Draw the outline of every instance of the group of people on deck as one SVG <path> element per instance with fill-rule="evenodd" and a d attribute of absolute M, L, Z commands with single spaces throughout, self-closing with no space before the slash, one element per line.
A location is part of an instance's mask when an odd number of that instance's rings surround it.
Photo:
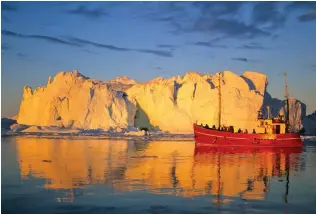
<path fill-rule="evenodd" d="M 220 131 L 230 132 L 234 133 L 234 127 L 232 126 L 226 127 L 228 126 L 221 126 L 217 128 L 216 127 L 214 124 L 211 128 L 210 128 L 207 123 L 205 126 L 203 124 L 199 125 L 207 129 L 210 129 Z M 239 128 L 237 132 L 237 133 L 241 133 L 248 134 L 248 130 L 246 129 L 243 131 Z M 254 128 L 252 134 L 256 134 L 256 132 Z"/>

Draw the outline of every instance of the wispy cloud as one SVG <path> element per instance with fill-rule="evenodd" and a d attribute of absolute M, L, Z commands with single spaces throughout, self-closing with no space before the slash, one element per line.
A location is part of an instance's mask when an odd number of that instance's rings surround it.
<path fill-rule="evenodd" d="M 1 48 L 2 50 L 6 50 L 10 49 L 10 46 L 7 44 L 5 43 L 1 45 Z"/>
<path fill-rule="evenodd" d="M 244 62 L 249 62 L 249 59 L 245 58 L 232 58 L 232 60 Z"/>
<path fill-rule="evenodd" d="M 301 10 L 305 10 L 316 9 L 316 2 L 310 1 L 294 1 L 296 2 L 291 2 L 287 7 L 287 9 L 292 10 L 296 10 L 300 9 Z"/>
<path fill-rule="evenodd" d="M 29 55 L 21 53 L 17 53 L 16 56 L 17 56 L 19 60 L 30 61 L 29 56 Z"/>
<path fill-rule="evenodd" d="M 12 2 L 1 2 L 1 7 L 3 11 L 8 11 L 13 12 L 17 11 L 17 7 L 13 4 L 15 3 L 12 4 Z"/>
<path fill-rule="evenodd" d="M 171 57 L 173 56 L 172 52 L 168 51 L 157 50 L 143 49 L 131 49 L 137 52 L 144 53 L 148 53 L 153 54 L 159 56 L 167 57 Z"/>
<path fill-rule="evenodd" d="M 67 13 L 71 14 L 84 16 L 90 18 L 101 18 L 103 16 L 109 15 L 108 14 L 103 7 L 102 9 L 101 7 L 92 9 L 87 7 L 88 6 L 81 5 L 76 8 L 71 10 L 68 10 Z"/>
<path fill-rule="evenodd" d="M 17 56 L 21 58 L 25 58 L 29 56 L 28 55 L 21 53 L 17 53 Z"/>
<path fill-rule="evenodd" d="M 118 51 L 130 51 L 131 49 L 119 47 L 111 45 L 103 44 L 82 39 L 74 37 L 70 37 L 70 39 L 71 43 L 75 43 L 79 45 L 90 45 L 100 48 L 104 48 L 109 50 Z"/>
<path fill-rule="evenodd" d="M 99 55 L 97 54 L 101 54 L 100 53 L 89 50 L 85 49 L 81 50 L 83 51 L 91 54 Z"/>
<path fill-rule="evenodd" d="M 7 17 L 3 15 L 1 15 L 1 19 L 6 22 L 11 22 L 11 20 Z"/>
<path fill-rule="evenodd" d="M 241 49 L 256 50 L 262 50 L 266 49 L 266 48 L 257 43 L 253 42 L 248 44 L 247 44 L 237 47 L 237 49 Z"/>
<path fill-rule="evenodd" d="M 142 53 L 154 54 L 155 55 L 165 57 L 172 57 L 173 55 L 171 51 L 167 51 L 151 49 L 135 49 L 120 47 L 112 45 L 104 44 L 86 40 L 78 38 L 72 37 L 68 38 L 68 40 L 64 40 L 56 37 L 41 35 L 27 35 L 5 30 L 1 30 L 2 35 L 18 38 L 29 39 L 34 39 L 43 40 L 49 42 L 60 44 L 77 47 L 83 47 L 87 45 L 90 45 L 95 47 L 108 49 L 108 50 L 125 52 L 128 51 L 132 51 Z"/>
<path fill-rule="evenodd" d="M 167 57 L 171 57 L 173 56 L 171 51 L 154 50 L 150 49 L 136 49 L 120 47 L 112 45 L 104 44 L 90 41 L 81 39 L 79 38 L 72 37 L 71 36 L 70 41 L 76 43 L 80 45 L 91 45 L 95 47 L 108 49 L 108 50 L 125 52 L 130 51 L 132 51 L 142 53 L 146 53 L 153 54 L 159 56 Z"/>
<path fill-rule="evenodd" d="M 186 2 L 178 5 L 182 6 L 176 10 L 166 7 L 167 8 L 163 13 L 158 10 L 150 13 L 150 15 L 146 17 L 152 21 L 158 21 L 166 23 L 172 28 L 171 32 L 175 34 L 198 33 L 213 37 L 219 37 L 224 36 L 225 40 L 230 39 L 250 39 L 262 37 L 271 37 L 275 35 L 275 31 L 284 27 L 287 20 L 286 12 L 284 10 L 287 4 L 282 2 L 202 2 Z M 210 47 L 215 45 L 207 41 L 197 42 L 197 45 L 206 46 Z M 193 9 L 197 13 L 189 13 L 185 10 L 188 8 Z M 245 9 L 250 14 L 245 16 Z M 187 7 L 183 7 L 184 4 Z"/>
<path fill-rule="evenodd" d="M 66 45 L 73 46 L 80 46 L 78 44 L 62 40 L 62 39 L 50 36 L 40 35 L 30 35 L 22 34 L 10 31 L 5 30 L 1 30 L 2 35 L 18 38 L 31 39 L 35 39 L 42 40 L 53 43 Z"/>
<path fill-rule="evenodd" d="M 222 15 L 232 15 L 237 14 L 243 4 L 243 2 L 194 2 L 193 5 L 200 9 L 203 15 L 221 16 Z"/>
<path fill-rule="evenodd" d="M 287 10 L 290 11 L 298 11 L 303 12 L 303 14 L 297 17 L 300 22 L 304 22 L 315 21 L 316 19 L 316 2 L 310 1 L 298 1 L 290 3 L 287 7 Z"/>
<path fill-rule="evenodd" d="M 254 25 L 265 28 L 270 29 L 276 29 L 284 27 L 285 21 L 286 21 L 286 17 L 279 9 L 279 2 L 259 2 L 257 3 L 256 3 L 253 9 L 252 16 L 252 21 Z"/>
<path fill-rule="evenodd" d="M 190 31 L 197 32 L 203 32 L 213 34 L 211 33 L 216 33 L 220 35 L 223 35 L 228 38 L 252 38 L 265 36 L 269 36 L 272 34 L 268 32 L 255 27 L 254 25 L 247 25 L 244 23 L 233 20 L 229 20 L 217 18 L 209 18 L 203 17 L 201 18 L 195 22 L 194 26 L 190 29 Z"/>
<path fill-rule="evenodd" d="M 178 47 L 175 45 L 164 44 L 160 44 L 156 46 L 159 48 L 168 48 L 172 49 Z"/>
<path fill-rule="evenodd" d="M 307 13 L 300 16 L 298 18 L 300 22 L 303 22 L 316 21 L 316 11 L 312 11 L 312 12 Z"/>
<path fill-rule="evenodd" d="M 210 41 L 207 42 L 203 41 L 200 41 L 193 43 L 193 45 L 200 46 L 202 46 L 212 48 L 228 48 L 226 47 L 228 46 L 224 45 L 215 44 Z"/>
<path fill-rule="evenodd" d="M 155 70 L 162 70 L 162 67 L 154 67 Z"/>
<path fill-rule="evenodd" d="M 271 36 L 270 32 L 263 30 L 254 25 L 245 23 L 239 20 L 235 19 L 229 19 L 221 17 L 230 14 L 235 14 L 239 12 L 240 6 L 243 4 L 238 2 L 237 3 L 229 2 L 225 3 L 213 2 L 198 2 L 194 4 L 200 12 L 198 16 L 193 17 L 187 16 L 185 17 L 177 15 L 171 14 L 172 15 L 165 14 L 163 18 L 159 15 L 156 17 L 151 17 L 151 20 L 167 22 L 173 29 L 172 32 L 176 34 L 191 33 L 201 33 L 206 34 L 212 36 L 216 36 L 228 38 L 253 38 L 258 37 Z"/>

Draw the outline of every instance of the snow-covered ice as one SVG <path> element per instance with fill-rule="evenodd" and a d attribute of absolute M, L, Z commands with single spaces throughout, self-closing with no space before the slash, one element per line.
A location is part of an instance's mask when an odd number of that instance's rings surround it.
<path fill-rule="evenodd" d="M 103 81 L 87 78 L 76 70 L 72 72 L 60 72 L 54 78 L 49 77 L 47 85 L 33 89 L 29 86 L 24 87 L 23 96 L 17 118 L 18 125 L 14 125 L 9 132 L 38 133 L 56 133 L 84 135 L 105 133 L 126 136 L 144 136 L 144 129 L 148 130 L 152 135 L 160 131 L 160 135 L 192 135 L 193 129 L 192 124 L 196 122 L 210 125 L 217 124 L 218 114 L 218 73 L 202 75 L 196 72 L 189 72 L 182 76 L 177 76 L 167 79 L 159 78 L 143 83 L 139 83 L 127 77 L 119 77 L 110 81 Z M 267 76 L 261 73 L 248 71 L 238 75 L 230 71 L 224 71 L 222 79 L 222 125 L 232 125 L 239 128 L 252 130 L 257 124 L 257 111 L 266 105 L 271 105 L 274 116 L 284 111 L 284 102 L 274 98 L 267 92 Z M 316 123 L 313 118 L 305 119 L 303 110 L 304 104 L 293 98 L 290 102 L 290 116 L 292 125 L 296 130 L 304 126 L 309 134 L 316 134 Z"/>

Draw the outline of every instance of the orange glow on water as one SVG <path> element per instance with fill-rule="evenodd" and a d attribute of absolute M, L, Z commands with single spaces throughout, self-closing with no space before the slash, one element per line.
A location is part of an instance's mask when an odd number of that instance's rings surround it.
<path fill-rule="evenodd" d="M 224 197 L 237 196 L 246 199 L 262 200 L 269 189 L 270 177 L 277 176 L 283 177 L 291 169 L 289 164 L 297 166 L 299 154 L 292 154 L 269 152 L 224 154 L 220 152 L 194 153 L 194 143 L 188 142 L 138 142 L 99 140 L 71 140 L 24 138 L 17 138 L 17 152 L 21 175 L 22 179 L 27 179 L 31 176 L 37 178 L 44 178 L 46 182 L 44 187 L 50 189 L 65 189 L 70 190 L 78 188 L 83 188 L 91 184 L 98 184 L 111 185 L 118 191 L 129 191 L 146 190 L 156 194 L 172 194 L 185 197 L 191 197 L 209 194 Z M 223 198 L 222 203 L 230 200 Z"/>

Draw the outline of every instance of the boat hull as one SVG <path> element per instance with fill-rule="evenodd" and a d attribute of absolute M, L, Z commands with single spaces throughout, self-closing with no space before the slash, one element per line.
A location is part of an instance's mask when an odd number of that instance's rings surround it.
<path fill-rule="evenodd" d="M 303 143 L 300 137 L 299 133 L 272 134 L 251 134 L 235 133 L 210 129 L 208 129 L 198 126 L 195 123 L 193 124 L 195 141 L 197 146 L 229 146 L 258 147 L 302 147 Z"/>

